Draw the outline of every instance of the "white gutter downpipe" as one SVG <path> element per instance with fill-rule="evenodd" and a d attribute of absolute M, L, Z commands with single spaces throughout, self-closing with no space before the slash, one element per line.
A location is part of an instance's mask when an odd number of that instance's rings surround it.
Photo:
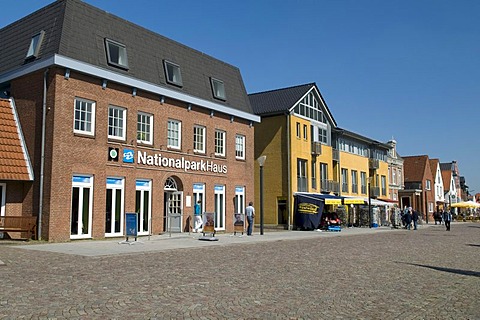
<path fill-rule="evenodd" d="M 43 206 L 43 202 L 44 172 L 45 150 L 46 113 L 47 107 L 46 108 L 47 92 L 47 81 L 48 73 L 49 69 L 47 68 L 44 72 L 43 90 L 42 123 L 41 148 L 41 160 L 40 175 L 39 200 L 38 223 L 38 228 L 37 235 L 39 241 L 42 236 L 42 218 Z"/>

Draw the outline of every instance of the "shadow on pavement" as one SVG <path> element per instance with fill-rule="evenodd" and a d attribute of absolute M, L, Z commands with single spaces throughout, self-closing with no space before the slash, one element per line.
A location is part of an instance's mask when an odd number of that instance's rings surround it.
<path fill-rule="evenodd" d="M 412 263 L 402 262 L 396 262 L 398 263 L 416 266 L 427 268 L 435 270 L 440 271 L 457 274 L 469 276 L 480 277 L 480 272 L 465 270 L 456 269 L 450 268 L 440 267 L 425 265 Z"/>
<path fill-rule="evenodd" d="M 478 244 L 467 244 L 465 245 L 476 247 L 480 247 L 480 245 Z"/>

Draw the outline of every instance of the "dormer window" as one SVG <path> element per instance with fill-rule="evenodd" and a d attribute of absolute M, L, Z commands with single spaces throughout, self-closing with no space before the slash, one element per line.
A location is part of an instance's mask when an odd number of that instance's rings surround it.
<path fill-rule="evenodd" d="M 226 99 L 225 89 L 223 81 L 214 78 L 210 78 L 211 82 L 212 89 L 214 98 L 219 99 L 225 101 Z"/>
<path fill-rule="evenodd" d="M 39 52 L 45 33 L 46 32 L 42 30 L 42 31 L 32 37 L 28 51 L 26 57 L 26 59 L 32 58 L 36 58 L 38 56 Z"/>
<path fill-rule="evenodd" d="M 166 79 L 168 83 L 178 86 L 183 86 L 183 84 L 180 70 L 180 66 L 171 62 L 164 60 L 164 66 L 166 75 Z"/>
<path fill-rule="evenodd" d="M 122 44 L 109 39 L 105 39 L 106 50 L 107 54 L 108 64 L 125 69 L 128 69 L 128 62 L 127 55 L 126 46 Z"/>

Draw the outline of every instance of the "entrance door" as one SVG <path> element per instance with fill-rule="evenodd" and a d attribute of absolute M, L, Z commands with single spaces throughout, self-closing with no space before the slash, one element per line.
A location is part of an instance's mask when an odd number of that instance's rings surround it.
<path fill-rule="evenodd" d="M 215 185 L 214 192 L 214 200 L 215 216 L 216 214 L 215 221 L 215 230 L 225 230 L 225 186 L 221 185 Z"/>
<path fill-rule="evenodd" d="M 136 191 L 135 210 L 138 214 L 138 220 L 137 227 L 138 235 L 148 235 L 150 231 L 151 221 L 151 196 L 152 192 L 151 187 L 151 180 L 142 180 L 138 179 L 140 180 L 136 180 Z"/>
<path fill-rule="evenodd" d="M 107 177 L 106 201 L 105 234 L 106 237 L 113 236 L 121 236 L 123 233 L 124 201 L 123 197 L 124 183 L 124 178 Z"/>
<path fill-rule="evenodd" d="M 167 231 L 172 232 L 182 232 L 182 211 L 183 205 L 182 201 L 183 197 L 183 191 L 176 191 L 174 192 L 165 192 L 165 200 L 166 198 L 165 206 L 165 210 L 167 218 Z"/>
<path fill-rule="evenodd" d="M 278 219 L 278 224 L 281 225 L 281 224 L 288 225 L 288 218 L 287 205 L 286 200 L 281 200 L 279 199 L 277 203 Z"/>
<path fill-rule="evenodd" d="M 71 229 L 70 238 L 72 239 L 91 238 L 92 218 L 93 196 L 93 176 L 73 176 L 72 181 L 72 191 L 71 214 Z"/>

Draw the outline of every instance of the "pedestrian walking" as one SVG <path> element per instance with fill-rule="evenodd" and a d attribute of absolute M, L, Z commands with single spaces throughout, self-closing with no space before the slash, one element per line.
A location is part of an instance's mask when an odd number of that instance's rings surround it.
<path fill-rule="evenodd" d="M 255 210 L 253 206 L 253 202 L 249 202 L 249 204 L 245 209 L 248 225 L 247 230 L 247 236 L 251 236 L 253 227 L 255 214 Z"/>
<path fill-rule="evenodd" d="M 411 206 L 405 214 L 404 213 L 405 225 L 405 229 L 410 230 L 411 230 L 412 217 L 411 210 Z"/>
<path fill-rule="evenodd" d="M 417 227 L 419 215 L 417 211 L 415 210 L 413 210 L 412 214 L 412 218 L 414 229 L 415 230 L 417 230 Z"/>
<path fill-rule="evenodd" d="M 448 211 L 445 210 L 443 214 L 444 215 L 443 219 L 444 217 L 445 228 L 446 226 L 446 231 L 450 231 L 450 226 L 452 218 L 452 214 Z"/>
<path fill-rule="evenodd" d="M 201 207 L 201 200 L 198 200 L 196 204 L 194 206 L 194 232 L 197 233 L 201 227 L 202 226 Z"/>

